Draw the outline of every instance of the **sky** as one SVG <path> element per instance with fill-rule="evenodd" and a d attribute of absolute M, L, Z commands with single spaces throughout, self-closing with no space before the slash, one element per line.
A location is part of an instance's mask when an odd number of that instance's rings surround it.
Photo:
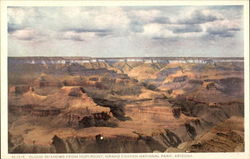
<path fill-rule="evenodd" d="M 182 57 L 190 56 L 195 57 L 243 57 L 244 53 L 244 42 L 243 37 L 244 33 L 243 22 L 243 6 L 124 6 L 120 7 L 106 6 L 88 6 L 86 7 L 8 7 L 8 56 L 79 56 L 102 57 Z"/>

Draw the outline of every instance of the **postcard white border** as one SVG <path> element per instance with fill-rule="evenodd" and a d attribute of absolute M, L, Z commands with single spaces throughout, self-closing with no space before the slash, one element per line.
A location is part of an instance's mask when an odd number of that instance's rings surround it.
<path fill-rule="evenodd" d="M 13 159 L 28 159 L 53 158 L 57 159 L 62 158 L 82 158 L 86 159 L 89 158 L 93 159 L 98 158 L 113 158 L 111 159 L 120 158 L 142 158 L 146 159 L 163 158 L 170 158 L 168 159 L 176 158 L 219 159 L 250 159 L 249 146 L 249 1 L 245 0 L 237 1 L 193 1 L 129 1 L 33 1 L 24 1 L 20 0 L 18 1 L 1 1 L 1 158 L 6 159 L 12 158 Z M 7 122 L 8 117 L 7 104 L 7 63 L 7 54 L 8 48 L 7 43 L 8 39 L 7 30 L 7 7 L 10 6 L 166 6 L 190 5 L 194 6 L 207 5 L 244 5 L 244 57 L 245 63 L 244 67 L 245 71 L 244 77 L 245 85 L 245 116 L 244 120 L 245 132 L 245 152 L 223 153 L 135 153 L 103 154 L 83 154 L 85 153 L 77 154 L 12 154 L 8 154 L 8 141 L 7 136 L 8 138 L 7 129 L 8 131 Z"/>

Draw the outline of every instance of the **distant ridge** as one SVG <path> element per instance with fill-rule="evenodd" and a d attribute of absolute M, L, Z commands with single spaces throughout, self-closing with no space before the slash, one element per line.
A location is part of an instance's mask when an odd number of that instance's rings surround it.
<path fill-rule="evenodd" d="M 39 59 L 40 58 L 57 59 L 190 59 L 188 58 L 197 59 L 244 59 L 244 57 L 191 57 L 193 56 L 185 57 L 159 57 L 161 56 L 153 57 L 97 57 L 81 56 L 8 56 L 8 58 L 18 58 L 23 59 L 27 58 L 27 59 L 31 58 L 35 58 Z"/>
<path fill-rule="evenodd" d="M 23 63 L 32 64 L 58 64 L 85 63 L 97 63 L 104 62 L 108 63 L 123 62 L 134 62 L 155 63 L 207 63 L 228 62 L 243 62 L 245 58 L 241 57 L 102 57 L 104 58 L 96 57 L 8 57 L 8 60 L 9 64 L 14 64 L 18 63 L 23 64 Z"/>

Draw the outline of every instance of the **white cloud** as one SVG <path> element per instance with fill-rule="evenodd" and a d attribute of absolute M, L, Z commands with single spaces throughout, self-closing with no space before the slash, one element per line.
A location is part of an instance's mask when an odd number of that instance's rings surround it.
<path fill-rule="evenodd" d="M 10 35 L 13 38 L 15 38 L 19 40 L 34 41 L 42 41 L 46 39 L 46 37 L 41 33 L 40 33 L 37 31 L 33 29 L 21 29 L 23 30 L 18 30 L 14 32 Z"/>
<path fill-rule="evenodd" d="M 140 23 L 147 23 L 152 21 L 156 18 L 162 16 L 162 12 L 158 10 L 153 9 L 151 10 L 135 10 L 131 11 L 128 13 L 130 17 L 134 18 L 136 21 L 140 21 Z"/>
<path fill-rule="evenodd" d="M 174 36 L 173 32 L 171 30 L 167 30 L 164 26 L 163 24 L 151 23 L 149 24 L 144 25 L 144 32 L 140 35 L 144 35 L 151 38 L 169 38 Z"/>
<path fill-rule="evenodd" d="M 25 25 L 29 20 L 28 16 L 29 17 L 31 17 L 36 14 L 33 8 L 8 8 L 8 22 L 12 24 L 21 25 Z"/>
<path fill-rule="evenodd" d="M 220 28 L 228 29 L 237 30 L 241 29 L 242 24 L 241 21 L 236 19 L 237 20 L 229 20 L 226 19 L 222 20 L 211 22 L 204 24 L 201 25 L 203 28 L 207 30 L 209 28 L 220 29 L 218 28 L 222 29 Z"/>
<path fill-rule="evenodd" d="M 101 27 L 102 28 L 122 30 L 124 29 L 124 30 L 128 29 L 128 26 L 130 22 L 130 20 L 127 16 L 126 12 L 121 8 L 117 7 L 118 8 L 105 8 L 100 11 L 99 13 L 99 11 L 92 13 L 94 14 L 94 18 L 93 23 L 97 26 Z"/>

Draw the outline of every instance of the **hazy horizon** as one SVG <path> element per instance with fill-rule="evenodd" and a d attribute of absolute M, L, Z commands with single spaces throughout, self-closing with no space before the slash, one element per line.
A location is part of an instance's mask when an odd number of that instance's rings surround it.
<path fill-rule="evenodd" d="M 18 57 L 29 56 L 53 56 L 80 57 L 84 56 L 109 58 L 107 57 L 244 57 L 243 22 L 243 7 L 239 5 L 229 6 L 148 6 L 96 7 L 8 7 L 8 56 Z"/>

